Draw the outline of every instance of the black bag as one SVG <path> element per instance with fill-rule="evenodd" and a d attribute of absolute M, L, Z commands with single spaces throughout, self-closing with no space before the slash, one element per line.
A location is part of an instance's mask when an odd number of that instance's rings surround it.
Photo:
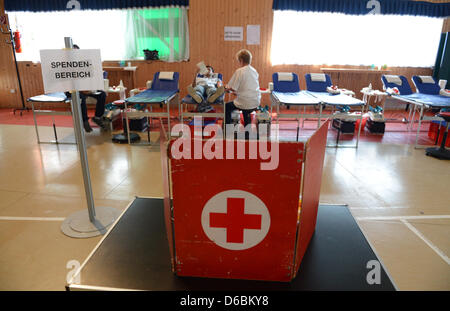
<path fill-rule="evenodd" d="M 145 55 L 145 60 L 159 60 L 158 50 L 152 50 L 144 49 L 143 51 Z"/>
<path fill-rule="evenodd" d="M 370 132 L 370 133 L 374 133 L 383 134 L 385 131 L 385 122 L 379 122 L 373 121 L 369 118 L 366 123 L 366 126 Z"/>
<path fill-rule="evenodd" d="M 344 121 L 340 119 L 333 119 L 332 123 L 332 127 L 340 131 L 345 134 L 349 134 L 354 133 L 355 129 L 355 121 Z"/>

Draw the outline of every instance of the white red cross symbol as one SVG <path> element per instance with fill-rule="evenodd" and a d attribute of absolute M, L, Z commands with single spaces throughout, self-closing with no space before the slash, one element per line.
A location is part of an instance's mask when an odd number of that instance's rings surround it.
<path fill-rule="evenodd" d="M 214 243 L 224 248 L 234 250 L 241 250 L 250 248 L 260 243 L 268 233 L 270 226 L 270 216 L 267 208 L 263 202 L 257 197 L 249 192 L 238 190 L 228 190 L 215 195 L 206 204 L 202 212 L 202 226 L 205 233 Z"/>

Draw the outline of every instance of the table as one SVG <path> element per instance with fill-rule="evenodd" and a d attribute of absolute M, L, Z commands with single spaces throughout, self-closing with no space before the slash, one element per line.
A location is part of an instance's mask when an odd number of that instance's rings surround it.
<path fill-rule="evenodd" d="M 27 101 L 31 103 L 35 128 L 37 139 L 38 144 L 46 143 L 53 144 L 76 144 L 76 142 L 59 142 L 58 140 L 55 122 L 54 115 L 63 115 L 72 116 L 71 108 L 69 111 L 42 110 L 40 109 L 35 109 L 34 104 L 37 103 L 71 103 L 64 93 L 50 93 L 52 94 L 41 95 L 35 96 L 27 99 Z M 52 115 L 52 122 L 55 140 L 46 142 L 40 140 L 36 117 L 38 115 Z"/>
<path fill-rule="evenodd" d="M 108 76 L 109 84 L 112 85 L 119 85 L 120 80 L 123 80 L 123 84 L 129 87 L 130 90 L 136 87 L 136 83 L 137 79 L 136 76 L 136 72 L 138 67 L 134 66 L 128 67 L 122 67 L 106 66 L 102 69 L 107 72 L 108 72 Z"/>
<path fill-rule="evenodd" d="M 87 258 L 65 289 L 70 290 L 141 290 L 164 291 L 184 290 L 267 291 L 332 290 L 363 290 L 368 291 L 379 290 L 386 291 L 397 290 L 395 285 L 349 211 L 346 205 L 329 205 L 321 204 L 319 208 L 316 229 L 301 264 L 298 275 L 291 283 L 206 278 L 178 277 L 172 273 L 168 242 L 165 230 L 163 198 L 136 198 L 126 209 Z M 369 271 L 367 263 L 380 262 L 380 284 L 368 284 L 367 279 Z M 73 283 L 80 274 L 81 283 Z"/>
<path fill-rule="evenodd" d="M 388 74 L 392 71 L 388 70 L 368 69 L 335 68 L 320 68 L 321 71 L 325 73 L 330 75 L 334 85 L 351 90 L 360 90 L 372 83 L 373 89 L 382 89 L 381 75 Z"/>
<path fill-rule="evenodd" d="M 171 136 L 170 117 L 170 103 L 178 94 L 178 90 L 155 90 L 149 89 L 132 97 L 125 99 L 125 111 L 124 111 L 126 120 L 128 143 L 131 144 L 130 135 L 129 122 L 129 118 L 152 117 L 162 118 L 166 117 L 168 121 L 169 140 Z M 133 112 L 128 110 L 128 104 L 141 104 L 145 105 L 160 104 L 165 104 L 167 108 L 167 112 L 140 111 Z M 150 144 L 150 137 L 149 142 Z"/>
<path fill-rule="evenodd" d="M 302 91 L 293 93 L 288 93 L 272 91 L 271 94 L 271 116 L 272 114 L 274 104 L 276 107 L 276 116 L 278 124 L 280 118 L 293 118 L 298 121 L 297 126 L 297 133 L 296 140 L 298 140 L 299 134 L 299 125 L 300 119 L 304 119 L 305 117 L 309 117 L 318 118 L 318 124 L 317 128 L 321 127 L 320 126 L 320 119 L 322 115 L 322 105 L 320 101 L 306 91 Z M 297 106 L 299 110 L 296 114 L 280 114 L 280 106 L 282 104 L 291 106 Z M 306 114 L 305 112 L 306 106 L 319 106 L 319 114 Z M 303 113 L 299 112 L 302 105 L 304 109 Z"/>
<path fill-rule="evenodd" d="M 349 121 L 354 122 L 360 120 L 357 137 L 356 144 L 353 146 L 343 145 L 339 145 L 339 137 L 341 133 L 341 129 L 337 128 L 338 132 L 335 145 L 329 145 L 326 147 L 358 147 L 360 135 L 363 116 L 365 112 L 366 102 L 360 100 L 351 96 L 340 93 L 341 94 L 331 94 L 327 92 L 316 92 L 308 91 L 308 93 L 317 98 L 325 107 L 327 106 L 332 107 L 333 111 L 332 115 L 325 115 L 331 119 L 337 119 L 343 121 Z M 358 114 L 358 112 L 349 113 L 351 112 L 335 112 L 335 109 L 341 106 L 345 106 L 353 108 L 358 107 L 362 110 Z M 323 110 L 321 108 L 321 113 Z"/>
<path fill-rule="evenodd" d="M 296 140 L 298 140 L 299 134 L 299 123 L 301 118 L 303 123 L 305 118 L 306 117 L 318 118 L 318 129 L 320 126 L 321 119 L 324 117 L 331 119 L 344 119 L 347 121 L 355 121 L 359 119 L 362 120 L 362 116 L 364 113 L 365 102 L 347 95 L 341 94 L 333 95 L 327 92 L 321 92 L 301 91 L 296 93 L 272 92 L 271 96 L 272 103 L 271 107 L 276 104 L 278 123 L 280 118 L 293 118 L 297 120 L 297 133 Z M 346 113 L 323 114 L 323 110 L 327 105 L 334 108 L 338 106 L 361 107 L 361 114 L 358 115 Z M 281 104 L 287 105 L 291 105 L 299 107 L 299 112 L 296 114 L 279 114 L 279 108 Z M 358 131 L 356 146 L 338 145 L 339 135 L 339 130 L 336 144 L 328 147 L 358 147 L 361 127 L 361 121 Z M 305 113 L 306 106 L 319 106 L 319 113 L 309 114 Z M 302 105 L 304 109 L 304 113 L 300 113 L 300 108 Z"/>
<path fill-rule="evenodd" d="M 420 106 L 420 113 L 418 122 L 418 126 L 416 134 L 415 144 L 414 146 L 417 150 L 418 138 L 421 127 L 422 120 L 434 121 L 438 121 L 440 122 L 445 121 L 442 117 L 436 116 L 430 117 L 424 115 L 424 109 L 435 108 L 435 109 L 450 108 L 450 97 L 447 97 L 439 95 L 434 95 L 419 93 L 415 93 L 407 95 L 392 95 L 392 98 L 409 103 L 414 105 L 414 111 L 413 116 L 411 122 L 414 122 L 416 108 Z"/>

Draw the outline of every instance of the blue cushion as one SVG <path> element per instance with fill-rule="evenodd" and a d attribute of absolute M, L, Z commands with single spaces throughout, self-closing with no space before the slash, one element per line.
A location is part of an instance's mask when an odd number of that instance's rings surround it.
<path fill-rule="evenodd" d="M 327 74 L 325 74 L 326 80 L 325 82 L 316 81 L 312 81 L 311 78 L 311 74 L 305 74 L 305 77 L 307 89 L 308 91 L 317 92 L 326 92 L 328 87 L 332 85 L 332 82 L 330 76 Z"/>
<path fill-rule="evenodd" d="M 434 95 L 439 95 L 441 89 L 437 80 L 433 77 L 433 79 L 435 82 L 434 84 L 428 83 L 422 83 L 422 82 L 419 76 L 413 76 L 412 79 L 419 93 Z"/>
<path fill-rule="evenodd" d="M 387 90 L 387 88 L 392 88 L 397 87 L 400 93 L 400 95 L 408 95 L 413 93 L 413 92 L 410 86 L 406 77 L 404 76 L 399 76 L 402 82 L 402 85 L 400 86 L 394 83 L 390 83 L 386 80 L 385 75 L 382 75 L 381 79 L 382 79 L 383 84 Z"/>
<path fill-rule="evenodd" d="M 160 80 L 159 77 L 159 72 L 155 72 L 151 87 L 152 90 L 174 90 L 179 91 L 178 83 L 179 79 L 179 73 L 174 71 L 173 80 Z"/>
<path fill-rule="evenodd" d="M 289 93 L 293 93 L 300 92 L 300 90 L 298 78 L 297 74 L 293 73 L 292 72 L 293 77 L 293 81 L 278 81 L 278 73 L 274 73 L 272 76 L 274 87 L 274 91 L 278 92 Z"/>

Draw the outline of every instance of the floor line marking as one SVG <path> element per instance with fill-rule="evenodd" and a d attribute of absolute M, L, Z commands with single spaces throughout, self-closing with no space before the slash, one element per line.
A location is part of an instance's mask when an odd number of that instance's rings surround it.
<path fill-rule="evenodd" d="M 404 206 L 392 206 L 388 207 L 350 207 L 350 209 L 355 210 L 371 210 L 388 209 L 403 209 L 410 208 L 412 207 Z"/>
<path fill-rule="evenodd" d="M 426 219 L 450 219 L 450 215 L 425 215 L 421 216 L 383 216 L 363 217 L 355 217 L 356 220 L 401 220 L 399 221 L 406 220 L 410 220 L 419 219 L 417 220 Z"/>
<path fill-rule="evenodd" d="M 3 220 L 9 221 L 7 220 L 16 221 L 63 221 L 67 218 L 57 217 L 16 217 L 4 216 L 0 216 L 0 221 Z"/>
<path fill-rule="evenodd" d="M 437 247 L 431 242 L 417 229 L 411 224 L 405 220 L 401 220 L 401 222 L 404 224 L 414 233 L 421 239 L 433 250 L 449 265 L 450 265 L 450 258 L 447 256 Z"/>

